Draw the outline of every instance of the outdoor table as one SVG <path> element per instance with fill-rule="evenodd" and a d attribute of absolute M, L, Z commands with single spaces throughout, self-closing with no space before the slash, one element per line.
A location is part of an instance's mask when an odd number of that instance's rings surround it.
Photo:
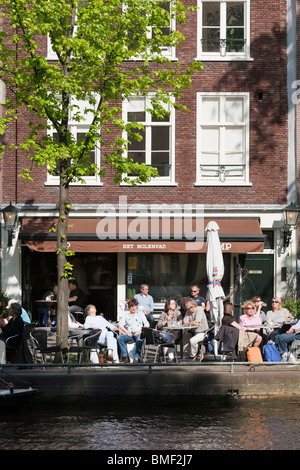
<path fill-rule="evenodd" d="M 177 324 L 170 326 L 165 326 L 161 329 L 166 330 L 175 330 L 179 331 L 180 354 L 182 360 L 184 355 L 183 348 L 183 332 L 186 331 L 190 330 L 197 327 L 195 327 L 188 325 L 175 325 Z"/>
<path fill-rule="evenodd" d="M 268 322 L 258 325 L 249 325 L 249 328 L 254 329 L 262 329 L 266 330 L 268 329 L 272 330 L 278 328 L 279 328 L 285 325 L 286 326 L 292 326 L 293 324 L 293 322 L 285 322 L 279 323 Z M 246 327 L 247 327 L 247 325 L 243 325 Z"/>

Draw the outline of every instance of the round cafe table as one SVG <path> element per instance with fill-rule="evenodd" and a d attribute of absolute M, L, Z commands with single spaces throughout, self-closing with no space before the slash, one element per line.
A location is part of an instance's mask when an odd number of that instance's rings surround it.
<path fill-rule="evenodd" d="M 189 325 L 177 325 L 175 324 L 171 326 L 166 326 L 161 329 L 166 330 L 174 330 L 179 332 L 179 338 L 180 352 L 180 356 L 182 360 L 184 356 L 183 345 L 183 335 L 184 331 L 188 331 L 192 329 L 193 329 L 193 327 Z"/>

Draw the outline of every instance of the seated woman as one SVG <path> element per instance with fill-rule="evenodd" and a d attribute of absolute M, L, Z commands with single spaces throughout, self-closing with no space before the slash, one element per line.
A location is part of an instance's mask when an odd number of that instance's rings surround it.
<path fill-rule="evenodd" d="M 169 327 L 174 326 L 174 322 L 181 326 L 182 322 L 182 316 L 180 312 L 177 308 L 177 304 L 174 298 L 168 298 L 165 304 L 164 310 L 161 314 L 158 321 L 157 325 L 157 329 L 161 330 L 165 327 Z M 175 336 L 175 340 L 178 339 L 179 335 L 178 331 L 174 330 L 170 330 L 166 329 L 165 333 L 161 336 L 167 341 L 173 341 Z M 166 348 L 168 355 L 168 362 L 174 362 L 174 348 Z"/>
<path fill-rule="evenodd" d="M 251 301 L 246 301 L 242 307 L 245 313 L 239 318 L 239 323 L 241 327 L 244 331 L 248 332 L 248 336 L 250 340 L 253 344 L 253 346 L 257 347 L 261 344 L 262 338 L 259 333 L 261 328 L 254 327 L 263 324 L 259 316 L 259 315 L 254 314 L 255 310 L 255 304 Z"/>
<path fill-rule="evenodd" d="M 278 326 L 272 330 L 268 330 L 269 335 L 269 339 L 275 342 L 275 339 L 278 334 L 284 333 L 291 327 L 283 324 L 292 320 L 292 317 L 290 313 L 287 309 L 282 307 L 281 301 L 279 297 L 272 297 L 272 310 L 267 311 L 266 317 L 268 322 L 278 324 Z"/>
<path fill-rule="evenodd" d="M 242 329 L 242 327 L 233 319 L 233 315 L 234 305 L 230 302 L 226 302 L 224 305 L 224 315 L 222 319 L 222 325 L 234 327 L 238 329 Z"/>
<path fill-rule="evenodd" d="M 121 319 L 119 323 L 120 335 L 117 339 L 121 351 L 122 357 L 122 362 L 129 362 L 129 359 L 126 344 L 129 341 L 134 340 L 136 343 L 136 349 L 135 353 L 134 362 L 139 362 L 141 359 L 140 355 L 143 343 L 143 339 L 141 339 L 142 326 L 149 327 L 149 324 L 144 313 L 138 312 L 138 301 L 134 298 L 130 298 L 127 302 L 128 312 L 125 311 L 124 315 Z"/>

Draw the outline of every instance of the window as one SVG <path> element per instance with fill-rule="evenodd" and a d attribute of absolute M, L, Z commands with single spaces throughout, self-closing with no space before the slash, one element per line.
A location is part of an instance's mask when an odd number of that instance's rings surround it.
<path fill-rule="evenodd" d="M 198 43 L 197 47 L 198 59 L 203 60 L 241 60 L 250 59 L 250 0 L 224 0 L 220 1 L 206 0 L 198 0 Z"/>
<path fill-rule="evenodd" d="M 249 183 L 249 93 L 197 93 L 197 179 L 196 184 L 205 185 L 245 185 Z"/>
<path fill-rule="evenodd" d="M 71 103 L 74 106 L 73 115 L 78 112 L 81 116 L 85 116 L 84 120 L 77 122 L 73 117 L 70 111 L 69 125 L 69 129 L 72 134 L 73 138 L 80 144 L 85 138 L 93 119 L 93 112 L 85 112 L 85 109 L 90 107 L 87 102 L 81 101 L 75 101 Z M 100 152 L 96 145 L 90 152 L 90 164 L 96 164 L 99 168 L 100 164 Z M 54 175 L 47 174 L 47 179 L 46 184 L 59 184 L 59 176 L 60 170 L 58 166 Z M 95 174 L 85 177 L 86 184 L 91 185 L 100 184 L 100 179 L 98 175 Z M 58 141 L 58 135 L 53 128 L 47 132 L 54 138 L 52 139 Z M 80 182 L 74 182 L 73 184 L 83 184 Z"/>
<path fill-rule="evenodd" d="M 172 6 L 172 2 L 168 1 L 169 2 L 157 0 L 159 7 L 163 9 L 168 14 L 169 18 L 169 25 L 159 26 L 159 33 L 165 37 L 169 35 L 171 31 L 175 31 L 176 25 L 176 20 L 173 16 L 171 10 Z M 168 44 L 160 45 L 162 56 L 166 57 L 173 60 L 176 60 L 176 47 Z M 150 39 L 154 40 L 157 45 L 157 36 L 158 32 L 156 31 L 157 25 L 150 25 L 150 20 L 147 25 L 146 36 Z M 141 29 L 130 33 L 128 31 L 128 37 L 134 42 L 134 36 L 138 34 L 142 34 L 146 31 Z M 139 59 L 138 52 L 135 59 Z M 132 48 L 134 52 L 134 45 L 133 44 Z"/>
<path fill-rule="evenodd" d="M 169 26 L 164 27 L 160 28 L 161 32 L 164 36 L 168 36 L 171 30 L 175 30 L 175 21 L 171 16 L 171 2 L 168 2 L 158 1 L 160 8 L 164 9 L 168 14 L 170 18 Z M 175 47 L 170 47 L 172 46 L 164 45 L 166 46 L 161 46 L 162 54 L 167 57 L 171 58 L 175 58 Z M 153 27 L 150 27 L 149 35 L 151 34 L 152 39 L 155 39 L 155 26 L 151 26 Z"/>
<path fill-rule="evenodd" d="M 161 119 L 155 118 L 147 109 L 151 108 L 150 98 L 140 97 L 132 98 L 124 102 L 123 113 L 124 121 L 127 123 L 136 122 L 144 125 L 143 129 L 134 129 L 135 133 L 140 135 L 142 139 L 140 140 L 134 138 L 130 138 L 127 150 L 127 155 L 131 157 L 135 162 L 153 166 L 158 170 L 159 176 L 151 180 L 148 184 L 161 184 L 174 182 L 174 138 L 174 111 L 170 105 L 162 104 L 169 113 Z"/>
<path fill-rule="evenodd" d="M 180 253 L 136 253 L 136 254 L 126 254 L 126 298 L 132 297 L 140 292 L 140 286 L 143 282 L 149 285 L 149 293 L 153 298 L 155 304 L 155 308 L 160 314 L 164 307 L 164 304 L 168 297 L 175 297 L 179 304 L 182 296 L 190 296 L 190 289 L 192 285 L 200 285 L 200 293 L 205 299 L 207 290 L 206 253 L 196 253 L 190 254 Z M 226 292 L 230 288 L 230 275 L 231 271 L 230 267 L 231 255 L 228 253 L 223 253 L 224 265 L 225 267 L 222 282 L 222 286 Z"/>

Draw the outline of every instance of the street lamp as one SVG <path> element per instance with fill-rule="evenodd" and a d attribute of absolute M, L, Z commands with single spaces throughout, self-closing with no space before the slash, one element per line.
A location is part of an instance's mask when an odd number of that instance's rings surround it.
<path fill-rule="evenodd" d="M 292 230 L 290 229 L 296 229 L 297 227 L 297 223 L 299 215 L 300 208 L 298 208 L 292 201 L 292 203 L 283 209 L 284 222 L 283 231 L 283 245 L 286 249 L 288 247 L 291 239 L 292 234 Z"/>
<path fill-rule="evenodd" d="M 4 220 L 4 228 L 8 233 L 8 246 L 12 246 L 12 240 L 14 236 L 14 231 L 16 230 L 18 221 L 18 209 L 15 207 L 10 203 L 10 205 L 3 209 L 2 212 Z"/>

